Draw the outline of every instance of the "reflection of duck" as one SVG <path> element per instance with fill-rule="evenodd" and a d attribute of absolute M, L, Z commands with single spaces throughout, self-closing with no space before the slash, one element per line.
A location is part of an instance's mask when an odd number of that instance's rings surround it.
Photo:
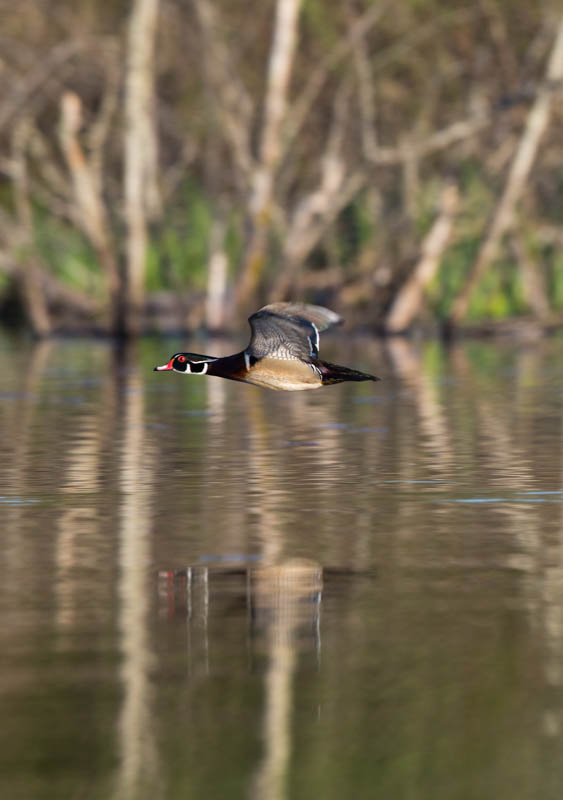
<path fill-rule="evenodd" d="M 268 388 L 291 391 L 319 388 L 325 385 L 347 381 L 377 381 L 378 377 L 345 367 L 322 361 L 318 358 L 319 348 L 319 332 L 341 322 L 341 317 L 324 307 L 294 303 L 276 303 L 264 307 L 249 317 L 252 334 L 249 344 L 244 351 L 227 357 L 218 358 L 190 353 L 178 353 L 171 357 L 167 364 L 154 368 L 158 371 L 171 370 L 185 374 L 206 374 L 249 383 Z"/>
<path fill-rule="evenodd" d="M 261 566 L 252 570 L 250 577 L 252 591 L 250 597 L 253 628 L 256 632 L 267 630 L 274 639 L 280 639 L 288 643 L 292 643 L 299 628 L 312 633 L 317 637 L 323 584 L 323 571 L 321 565 L 316 562 L 301 558 L 294 558 L 274 566 Z"/>

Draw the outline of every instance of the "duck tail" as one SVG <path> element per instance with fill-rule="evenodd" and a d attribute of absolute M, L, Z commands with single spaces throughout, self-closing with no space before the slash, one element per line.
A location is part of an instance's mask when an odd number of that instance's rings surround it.
<path fill-rule="evenodd" d="M 317 365 L 321 373 L 322 381 L 323 385 L 328 385 L 348 381 L 377 381 L 381 379 L 371 374 L 364 373 L 360 371 L 318 360 Z"/>

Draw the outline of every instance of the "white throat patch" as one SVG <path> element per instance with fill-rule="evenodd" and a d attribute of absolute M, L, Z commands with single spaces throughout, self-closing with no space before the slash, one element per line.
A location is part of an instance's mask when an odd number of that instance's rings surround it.
<path fill-rule="evenodd" d="M 192 372 L 191 367 L 196 365 L 194 364 L 188 364 L 186 374 L 195 375 L 205 375 L 208 370 L 208 362 L 197 362 L 198 369 L 201 365 L 201 369 L 199 369 L 195 372 Z"/>

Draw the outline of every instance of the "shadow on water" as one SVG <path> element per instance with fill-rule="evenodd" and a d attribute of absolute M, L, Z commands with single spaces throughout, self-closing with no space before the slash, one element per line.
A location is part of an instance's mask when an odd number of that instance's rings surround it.
<path fill-rule="evenodd" d="M 262 798 L 361 797 L 559 798 L 562 789 L 563 591 L 562 341 L 555 339 L 524 348 L 508 344 L 462 343 L 447 351 L 434 344 L 348 342 L 346 358 L 363 369 L 378 364 L 385 380 L 375 386 L 345 385 L 311 393 L 279 394 L 217 380 L 152 373 L 163 352 L 159 341 L 145 341 L 118 361 L 103 342 L 65 341 L 39 345 L 1 340 L 0 465 L 2 699 L 5 710 L 0 745 L 2 795 L 12 798 L 72 797 L 135 800 L 173 796 Z"/>

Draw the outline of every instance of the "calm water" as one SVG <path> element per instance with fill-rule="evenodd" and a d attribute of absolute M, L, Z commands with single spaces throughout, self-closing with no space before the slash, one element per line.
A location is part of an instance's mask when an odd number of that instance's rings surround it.
<path fill-rule="evenodd" d="M 0 694 L 0 794 L 9 800 L 210 798 L 297 799 L 324 798 L 555 800 L 563 793 L 563 339 L 531 344 L 464 343 L 447 352 L 435 344 L 345 342 L 328 336 L 324 356 L 381 374 L 381 384 L 349 384 L 309 393 L 277 393 L 215 379 L 152 373 L 181 343 L 147 340 L 120 359 L 103 342 L 67 341 L 38 345 L 0 338 Z M 233 345 L 191 343 L 191 350 L 227 353 Z"/>

